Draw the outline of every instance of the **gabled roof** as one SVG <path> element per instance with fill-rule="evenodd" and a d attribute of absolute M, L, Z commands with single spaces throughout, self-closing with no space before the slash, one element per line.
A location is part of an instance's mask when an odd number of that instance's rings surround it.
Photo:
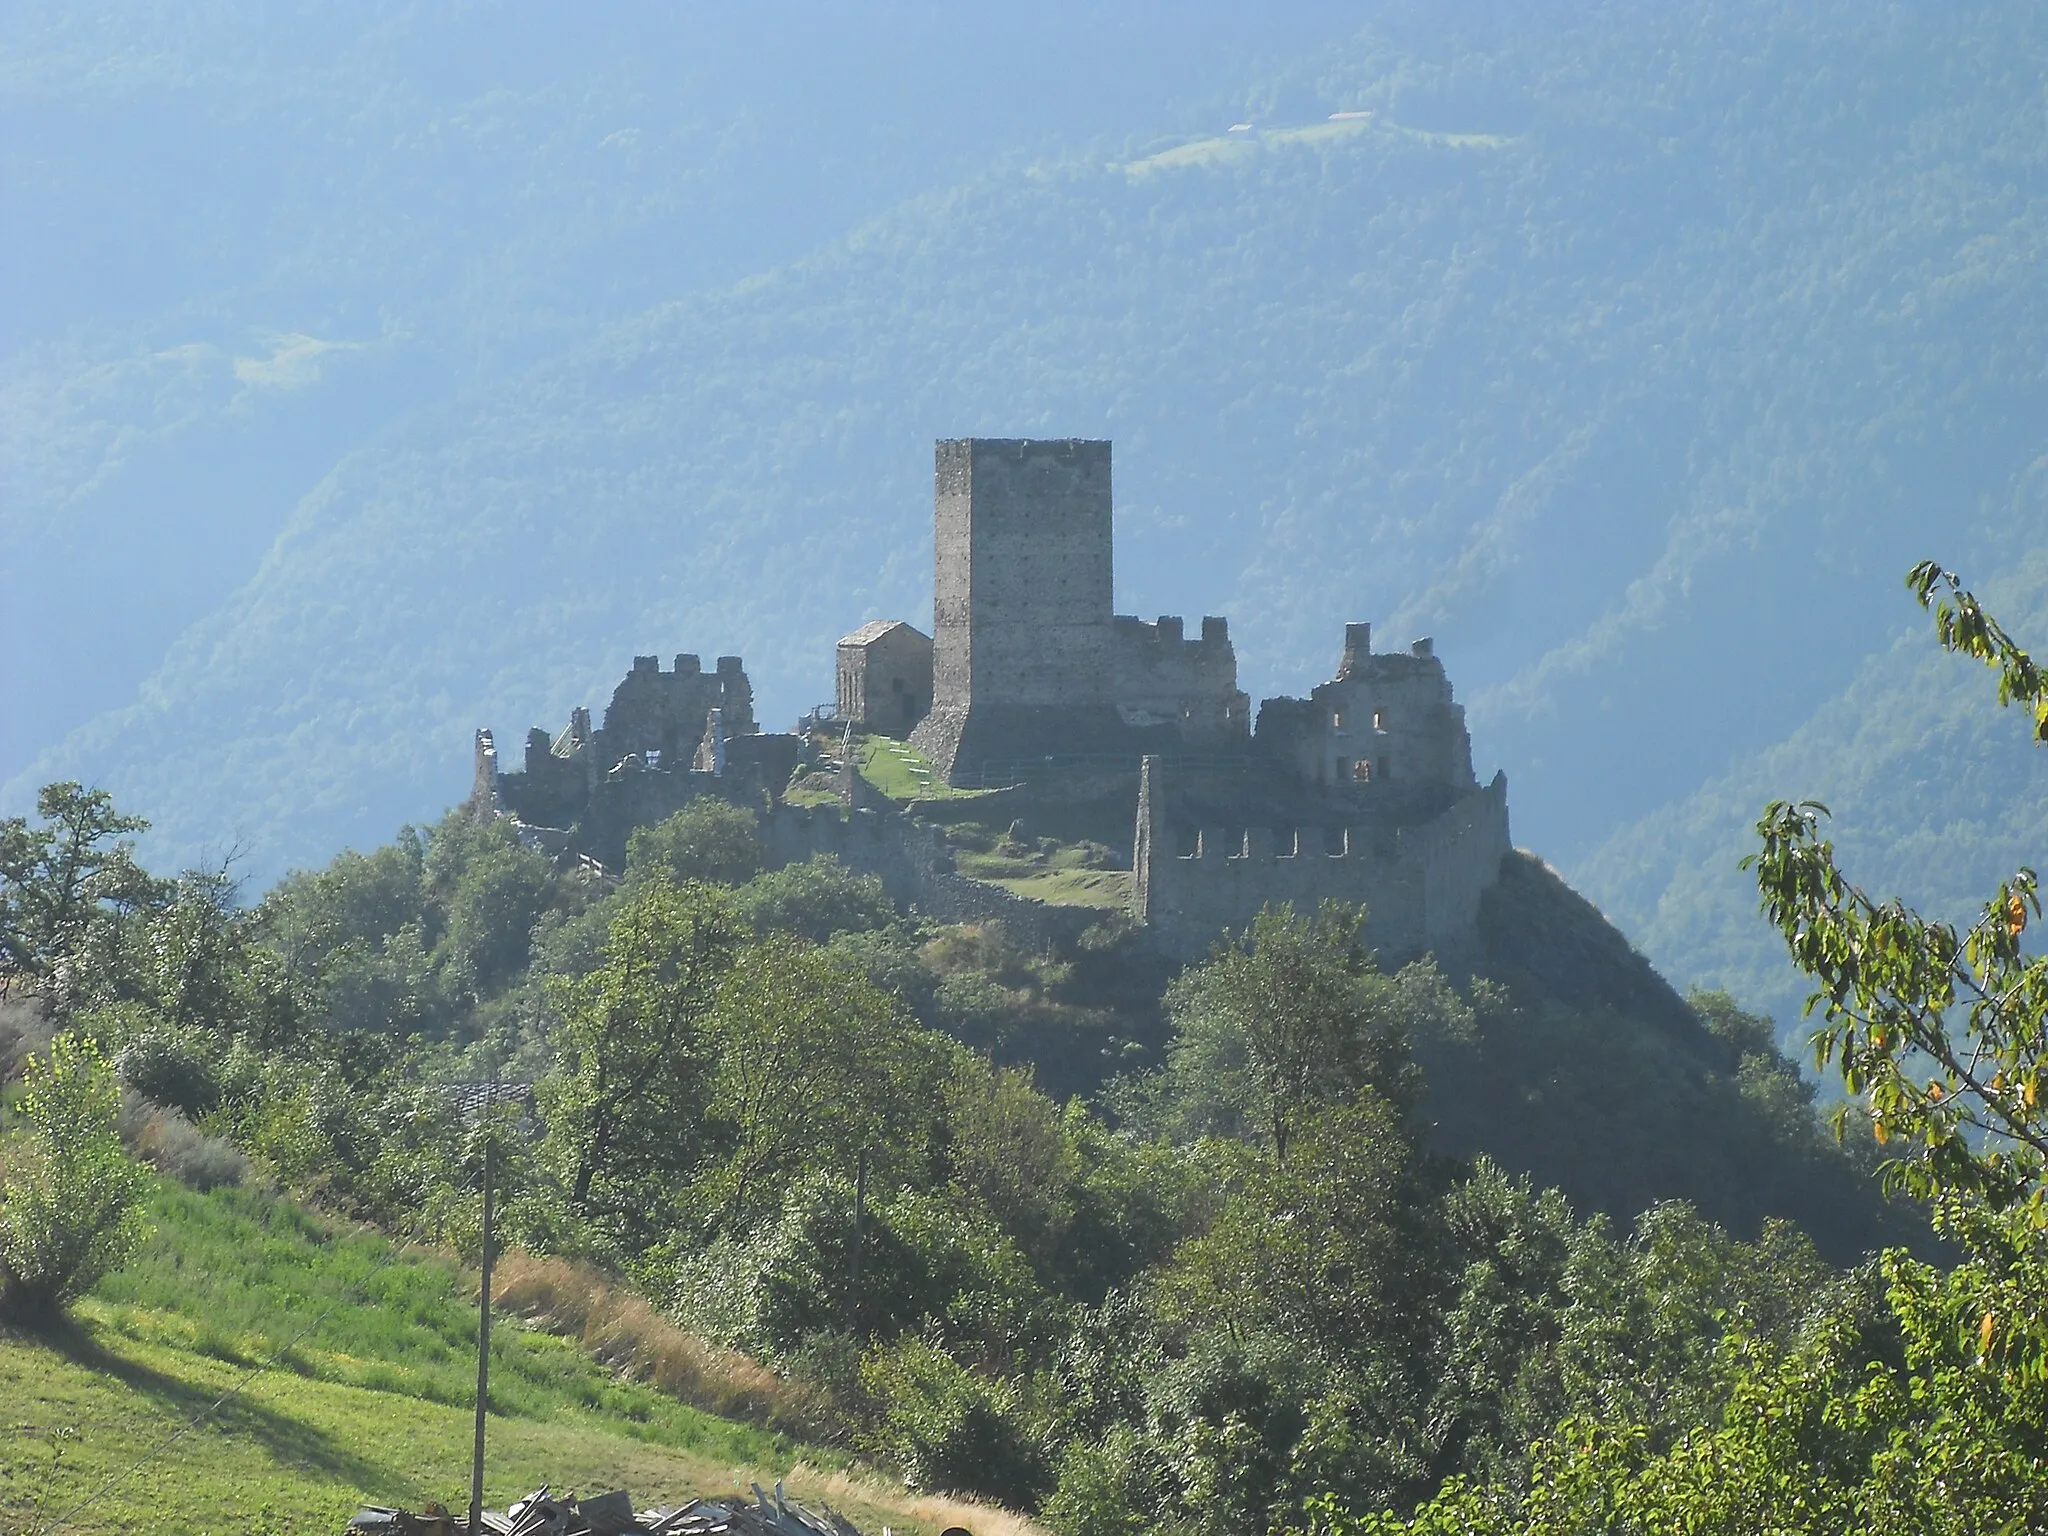
<path fill-rule="evenodd" d="M 864 624 L 842 638 L 837 644 L 842 647 L 850 646 L 864 647 L 897 630 L 905 630 L 921 639 L 929 639 L 921 631 L 901 620 L 874 620 Z"/>

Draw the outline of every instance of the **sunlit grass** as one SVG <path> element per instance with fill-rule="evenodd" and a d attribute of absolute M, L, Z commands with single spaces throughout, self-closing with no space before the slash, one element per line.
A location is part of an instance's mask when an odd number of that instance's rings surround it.
<path fill-rule="evenodd" d="M 472 1278 L 445 1254 L 393 1251 L 384 1237 L 324 1221 L 275 1196 L 233 1189 L 200 1196 L 166 1184 L 152 1201 L 153 1235 L 134 1261 L 87 1297 L 62 1329 L 0 1336 L 0 1530 L 33 1530 L 117 1480 L 69 1529 L 181 1533 L 337 1531 L 360 1503 L 465 1502 L 472 1428 L 476 1313 Z M 915 1497 L 835 1453 L 701 1411 L 607 1368 L 575 1343 L 502 1319 L 494 1334 L 487 1496 L 498 1507 L 544 1483 L 588 1492 L 622 1486 L 646 1504 L 786 1479 L 794 1497 L 831 1500 L 868 1528 L 931 1533 L 971 1513 L 976 1530 L 1028 1530 L 1013 1517 Z M 129 1468 L 259 1366 L 266 1367 L 205 1424 L 127 1477 Z"/>

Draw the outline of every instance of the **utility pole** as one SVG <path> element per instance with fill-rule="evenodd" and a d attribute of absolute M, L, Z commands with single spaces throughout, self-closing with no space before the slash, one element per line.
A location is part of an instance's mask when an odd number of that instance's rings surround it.
<path fill-rule="evenodd" d="M 867 1176 L 867 1154 L 864 1148 L 859 1154 L 857 1167 L 856 1200 L 852 1226 L 851 1301 L 852 1323 L 857 1333 L 859 1329 L 861 1308 L 861 1274 L 862 1244 Z"/>
<path fill-rule="evenodd" d="M 478 1357 L 473 1456 L 468 1531 L 474 1536 L 482 1530 L 483 1486 L 489 1366 L 492 1284 L 494 1138 L 487 1119 L 483 1147 L 483 1197 L 481 1278 Z"/>

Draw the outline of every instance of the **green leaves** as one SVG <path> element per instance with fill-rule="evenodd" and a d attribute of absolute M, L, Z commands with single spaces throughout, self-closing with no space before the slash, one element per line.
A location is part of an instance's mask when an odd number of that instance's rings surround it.
<path fill-rule="evenodd" d="M 18 1111 L 21 1127 L 0 1144 L 0 1314 L 32 1318 L 58 1311 L 122 1262 L 142 1236 L 137 1206 L 150 1181 L 147 1171 L 124 1152 L 116 1127 L 121 1095 L 112 1073 L 93 1044 L 62 1033 L 52 1040 L 46 1056 L 30 1059 Z"/>
<path fill-rule="evenodd" d="M 2048 961 L 2024 955 L 2019 945 L 2029 917 L 2040 912 L 2037 876 L 2023 868 L 1998 888 L 1966 932 L 1923 918 L 1896 900 L 1879 903 L 1848 882 L 1835 865 L 1833 845 L 1821 835 L 1825 806 L 1774 802 L 1757 825 L 1763 848 L 1744 862 L 1756 874 L 1764 914 L 1778 927 L 1796 963 L 1817 983 L 1807 1010 L 1822 1017 L 1813 1039 L 1817 1066 L 1836 1069 L 1883 1144 L 1900 1146 L 1886 1176 L 1920 1196 L 1965 1192 L 2003 1206 L 2037 1194 L 2048 1153 L 2048 1119 L 2039 1103 L 2048 1014 Z"/>
<path fill-rule="evenodd" d="M 1387 978 L 1360 944 L 1363 910 L 1328 901 L 1312 915 L 1284 906 L 1262 909 L 1241 941 L 1219 944 L 1207 961 L 1183 974 L 1167 991 L 1166 1007 L 1179 1031 L 1162 1078 L 1145 1092 L 1158 1100 L 1157 1113 L 1193 1133 L 1249 1134 L 1265 1142 L 1283 1163 L 1298 1123 L 1324 1105 L 1340 1102 L 1367 1088 L 1403 1115 L 1416 1104 L 1422 1083 L 1410 1051 L 1410 1019 L 1447 1034 L 1470 1026 L 1470 1011 L 1427 962 Z"/>
<path fill-rule="evenodd" d="M 147 821 L 118 813 L 108 792 L 67 781 L 44 786 L 37 795 L 38 826 L 20 817 L 0 818 L 0 996 L 21 985 L 65 988 L 66 971 L 76 966 L 113 912 L 158 896 L 160 888 L 136 865 L 124 836 L 147 829 Z"/>
<path fill-rule="evenodd" d="M 2035 740 L 2048 743 L 2048 696 L 2040 669 L 1994 618 L 1984 611 L 1975 596 L 1963 588 L 1955 574 L 1928 560 L 1913 567 L 1905 581 L 1923 608 L 1933 608 L 1938 640 L 1945 649 L 1977 659 L 1999 672 L 1999 705 L 2026 704 L 2032 715 Z"/>

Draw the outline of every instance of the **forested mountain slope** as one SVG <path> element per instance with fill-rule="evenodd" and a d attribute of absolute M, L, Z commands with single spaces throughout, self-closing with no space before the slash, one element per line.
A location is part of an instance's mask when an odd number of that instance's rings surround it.
<path fill-rule="evenodd" d="M 1117 443 L 1121 609 L 1228 613 L 1253 696 L 1327 676 L 1340 621 L 1372 617 L 1397 639 L 1431 631 L 1470 709 L 1483 770 L 1509 768 L 1518 839 L 1564 865 L 1611 834 L 1793 732 L 1909 621 L 1893 595 L 1906 563 L 1933 550 L 1958 563 L 2035 537 L 2040 507 L 2013 490 L 2042 447 L 2043 28 L 2039 13 L 2012 6 L 1726 7 L 1384 7 L 1354 39 L 1245 79 L 1212 128 L 1114 152 L 1062 150 L 961 175 L 750 279 L 613 318 L 599 336 L 513 367 L 352 444 L 299 506 L 250 581 L 180 639 L 133 703 L 75 731 L 14 784 L 83 773 L 154 809 L 166 859 L 234 820 L 265 874 L 439 807 L 459 792 L 476 724 L 514 731 L 596 702 L 633 651 L 742 651 L 773 723 L 827 693 L 830 640 L 862 618 L 927 608 L 930 439 L 964 433 L 1107 435 Z"/>
<path fill-rule="evenodd" d="M 2048 756 L 2032 743 L 2025 715 L 1995 711 L 1996 679 L 1980 667 L 1940 651 L 1924 618 L 1892 646 L 1866 659 L 1853 680 L 1786 740 L 1745 758 L 1670 810 L 1618 831 L 1579 866 L 1585 888 L 1613 911 L 1668 972 L 1727 987 L 1778 1013 L 1789 1042 L 1803 1039 L 1808 1026 L 1793 1023 L 1810 986 L 1791 969 L 1778 934 L 1758 919 L 1755 882 L 1736 866 L 1757 845 L 1752 826 L 1769 799 L 1819 799 L 1834 813 L 1831 828 L 1850 876 L 1879 900 L 1895 894 L 1929 915 L 1964 924 L 2014 869 L 2048 862 Z M 2036 656 L 2048 654 L 2048 556 L 2037 550 L 1978 584 L 1983 601 Z M 1902 587 L 1893 599 L 1896 612 L 1919 616 Z"/>

